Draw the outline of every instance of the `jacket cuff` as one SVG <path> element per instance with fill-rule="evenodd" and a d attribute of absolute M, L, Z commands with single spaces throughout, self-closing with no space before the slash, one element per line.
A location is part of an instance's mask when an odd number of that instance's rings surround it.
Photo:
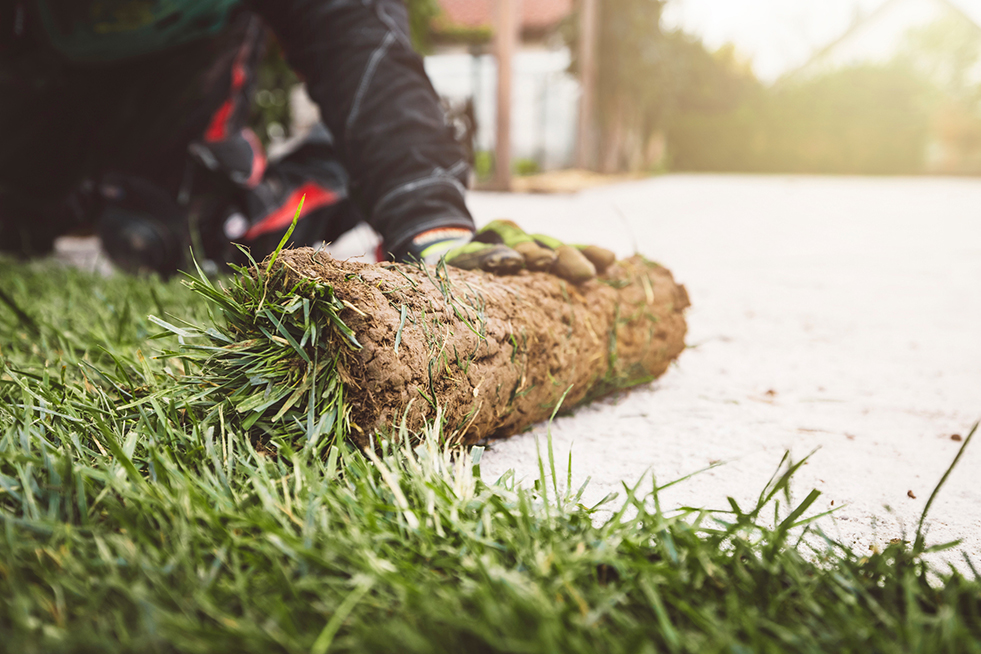
<path fill-rule="evenodd" d="M 386 259 L 397 260 L 408 251 L 415 237 L 428 231 L 449 228 L 465 229 L 471 232 L 475 232 L 475 226 L 469 215 L 462 215 L 446 214 L 414 222 L 398 231 L 395 238 L 384 238 L 380 251 L 384 254 Z"/>

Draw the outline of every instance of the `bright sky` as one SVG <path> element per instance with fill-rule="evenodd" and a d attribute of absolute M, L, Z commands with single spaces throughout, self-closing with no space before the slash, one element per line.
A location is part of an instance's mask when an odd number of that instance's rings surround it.
<path fill-rule="evenodd" d="M 866 15 L 882 4 L 885 0 L 670 0 L 665 16 L 667 26 L 679 26 L 700 36 L 710 48 L 716 48 L 726 43 L 733 43 L 741 55 L 752 61 L 754 70 L 761 79 L 771 81 L 788 71 L 806 62 L 814 52 L 840 36 L 850 27 L 857 16 Z"/>

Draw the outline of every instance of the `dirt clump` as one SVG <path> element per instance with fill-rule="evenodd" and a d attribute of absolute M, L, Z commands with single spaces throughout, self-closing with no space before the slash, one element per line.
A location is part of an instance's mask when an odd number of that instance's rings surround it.
<path fill-rule="evenodd" d="M 615 263 L 599 278 L 576 286 L 549 274 L 525 272 L 515 276 L 497 277 L 484 272 L 400 264 L 369 264 L 335 260 L 325 252 L 304 248 L 281 253 L 270 278 L 289 287 L 306 278 L 330 285 L 346 308 L 341 316 L 363 347 L 359 350 L 342 349 L 338 369 L 345 386 L 345 400 L 350 410 L 351 438 L 364 446 L 372 433 L 405 419 L 410 430 L 417 429 L 441 409 L 447 436 L 463 444 L 513 434 L 549 417 L 564 395 L 564 408 L 661 376 L 685 347 L 687 293 L 664 267 L 637 256 Z"/>

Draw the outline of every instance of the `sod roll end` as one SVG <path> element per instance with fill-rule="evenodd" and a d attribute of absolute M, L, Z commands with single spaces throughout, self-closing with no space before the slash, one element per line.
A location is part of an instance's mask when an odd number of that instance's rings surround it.
<path fill-rule="evenodd" d="M 265 286 L 282 297 L 312 281 L 330 288 L 339 305 L 333 373 L 342 381 L 349 437 L 363 447 L 376 431 L 405 423 L 411 433 L 440 414 L 446 425 L 444 433 L 459 443 L 473 443 L 488 437 L 507 437 L 549 417 L 560 403 L 565 408 L 660 377 L 685 348 L 687 293 L 666 268 L 637 256 L 617 262 L 598 279 L 576 286 L 544 272 L 503 277 L 452 268 L 397 264 L 371 265 L 334 259 L 324 252 L 304 248 L 282 252 L 270 266 L 264 264 Z"/>

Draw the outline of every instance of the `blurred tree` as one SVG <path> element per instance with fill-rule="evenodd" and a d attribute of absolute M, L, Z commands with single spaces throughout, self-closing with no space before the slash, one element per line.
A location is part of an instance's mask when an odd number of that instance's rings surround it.
<path fill-rule="evenodd" d="M 934 89 L 929 157 L 927 164 L 929 172 L 981 174 L 981 28 L 962 14 L 952 10 L 947 15 L 929 25 L 912 31 L 908 36 L 906 45 L 898 59 L 921 75 Z"/>
<path fill-rule="evenodd" d="M 919 73 L 947 97 L 976 109 L 981 97 L 979 66 L 981 62 L 981 28 L 958 12 L 950 11 L 947 15 L 924 27 L 912 30 L 907 37 L 905 46 L 896 59 Z"/>
<path fill-rule="evenodd" d="M 919 173 L 923 170 L 929 134 L 931 89 L 917 74 L 899 63 L 883 66 L 864 66 L 842 69 L 819 77 L 784 83 L 773 88 L 756 87 L 735 109 L 723 112 L 689 112 L 678 116 L 669 127 L 668 140 L 674 168 L 682 170 L 718 170 L 756 172 L 875 174 Z"/>
<path fill-rule="evenodd" d="M 431 47 L 432 39 L 432 21 L 439 15 L 441 11 L 437 0 L 405 0 L 408 8 L 411 36 L 413 44 L 416 50 L 423 54 L 427 53 Z"/>
<path fill-rule="evenodd" d="M 981 30 L 959 13 L 911 34 L 903 57 L 892 63 L 842 69 L 814 78 L 788 79 L 770 88 L 762 85 L 730 46 L 711 53 L 696 37 L 662 28 L 661 16 L 667 0 L 603 0 L 600 13 L 597 106 L 601 171 L 646 170 L 660 165 L 682 170 L 873 174 L 920 173 L 926 169 L 927 152 L 937 150 L 963 172 L 970 165 L 981 169 Z M 573 47 L 578 36 L 573 25 L 566 34 Z"/>
<path fill-rule="evenodd" d="M 662 124 L 673 103 L 673 92 L 676 80 L 672 74 L 672 59 L 671 44 L 661 28 L 661 17 L 666 0 L 609 0 L 600 4 L 596 95 L 600 150 L 599 163 L 600 169 L 608 173 L 624 169 L 635 170 L 645 166 L 644 156 L 648 144 Z"/>
<path fill-rule="evenodd" d="M 598 56 L 597 111 L 599 134 L 599 168 L 605 172 L 645 170 L 662 164 L 665 131 L 676 116 L 688 112 L 715 112 L 732 110 L 739 104 L 744 95 L 758 85 L 748 67 L 738 62 L 731 46 L 711 54 L 699 40 L 680 31 L 665 31 L 660 21 L 666 0 L 605 0 L 600 6 Z M 573 43 L 578 37 L 574 25 L 566 32 Z"/>

